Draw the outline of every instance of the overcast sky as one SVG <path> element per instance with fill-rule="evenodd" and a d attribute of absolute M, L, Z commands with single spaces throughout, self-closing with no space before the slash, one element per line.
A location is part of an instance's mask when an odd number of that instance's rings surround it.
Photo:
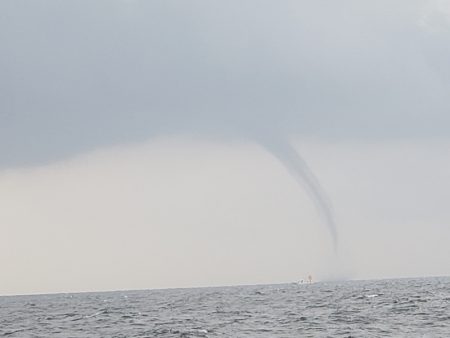
<path fill-rule="evenodd" d="M 450 212 L 446 203 L 450 198 L 450 3 L 446 1 L 195 1 L 36 1 L 6 0 L 0 2 L 0 280 L 0 294 L 284 282 L 304 279 L 311 273 L 317 280 L 442 275 L 450 275 Z M 337 233 L 337 250 L 333 241 L 333 230 Z"/>

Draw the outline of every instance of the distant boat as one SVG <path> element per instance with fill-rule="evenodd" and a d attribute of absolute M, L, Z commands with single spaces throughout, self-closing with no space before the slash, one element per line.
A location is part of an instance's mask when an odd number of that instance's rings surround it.
<path fill-rule="evenodd" d="M 299 281 L 293 284 L 301 285 L 302 284 L 307 284 L 305 283 L 311 284 L 313 283 L 313 279 L 311 275 L 309 275 L 307 279 L 307 281 L 306 281 L 302 279 Z"/>

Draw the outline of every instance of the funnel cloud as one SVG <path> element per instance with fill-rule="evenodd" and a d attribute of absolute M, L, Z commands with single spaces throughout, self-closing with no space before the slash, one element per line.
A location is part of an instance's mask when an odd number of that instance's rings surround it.
<path fill-rule="evenodd" d="M 338 246 L 338 235 L 337 228 L 333 213 L 332 207 L 327 196 L 314 172 L 310 169 L 306 162 L 296 150 L 288 141 L 281 138 L 275 138 L 262 143 L 263 147 L 275 157 L 287 170 L 298 183 L 305 189 L 312 201 L 313 201 L 318 212 L 326 226 L 332 240 L 333 249 L 337 254 Z"/>

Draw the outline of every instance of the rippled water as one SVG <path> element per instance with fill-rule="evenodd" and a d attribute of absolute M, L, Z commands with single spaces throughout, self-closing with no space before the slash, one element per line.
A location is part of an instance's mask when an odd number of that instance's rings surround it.
<path fill-rule="evenodd" d="M 373 281 L 355 281 L 334 283 L 294 284 L 159 290 L 4 297 L 0 297 L 0 336 L 17 337 L 221 337 L 378 337 L 382 336 L 401 337 L 450 337 L 450 278 L 436 278 L 383 280 Z"/>

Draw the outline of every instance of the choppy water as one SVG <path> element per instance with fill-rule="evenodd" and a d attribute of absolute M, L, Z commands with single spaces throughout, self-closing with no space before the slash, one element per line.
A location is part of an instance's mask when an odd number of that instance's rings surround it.
<path fill-rule="evenodd" d="M 273 337 L 450 337 L 450 278 L 437 278 L 357 281 L 334 283 L 295 284 L 164 290 L 152 290 L 117 292 L 0 297 L 0 337 L 84 337 Z"/>

